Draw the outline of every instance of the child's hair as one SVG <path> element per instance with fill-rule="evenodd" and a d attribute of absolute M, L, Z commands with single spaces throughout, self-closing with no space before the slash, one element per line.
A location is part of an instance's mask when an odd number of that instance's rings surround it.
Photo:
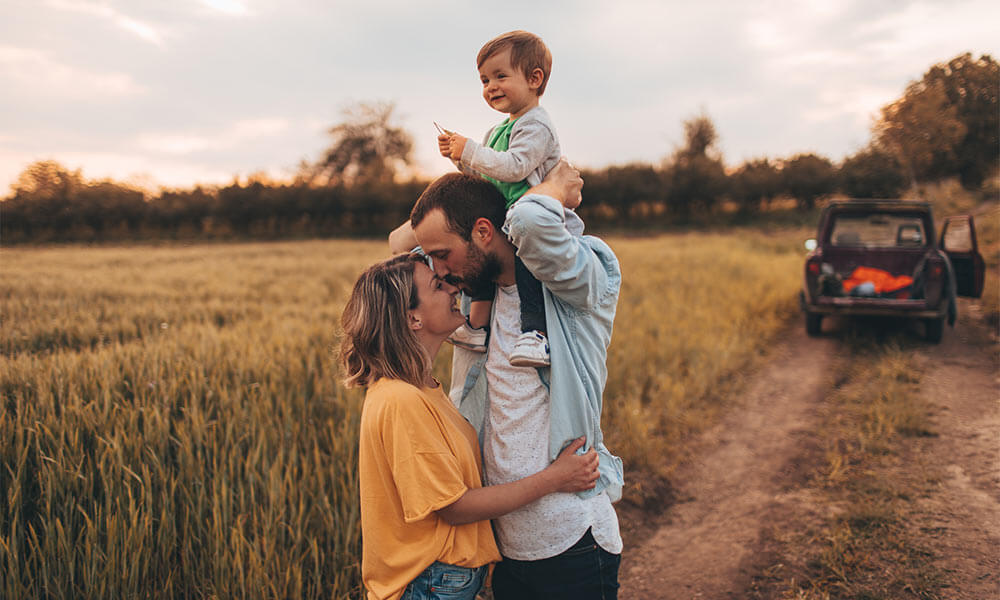
<path fill-rule="evenodd" d="M 501 35 L 487 42 L 480 50 L 477 57 L 477 68 L 481 66 L 487 59 L 510 47 L 512 66 L 521 70 L 527 78 L 536 68 L 542 70 L 543 74 L 542 82 L 536 92 L 539 97 L 544 93 L 551 71 L 552 59 L 550 51 L 538 36 L 529 32 L 521 30 L 516 30 Z"/>
<path fill-rule="evenodd" d="M 360 275 L 346 304 L 341 319 L 343 334 L 340 350 L 340 360 L 346 372 L 344 383 L 347 387 L 368 386 L 383 377 L 398 379 L 420 387 L 431 369 L 432 361 L 408 324 L 409 311 L 419 307 L 419 298 L 414 279 L 415 264 L 424 262 L 423 257 L 415 254 L 404 254 L 372 265 Z"/>

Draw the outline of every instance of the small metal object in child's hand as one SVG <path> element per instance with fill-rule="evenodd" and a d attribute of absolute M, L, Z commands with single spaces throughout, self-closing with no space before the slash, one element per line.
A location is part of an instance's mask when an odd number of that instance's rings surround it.
<path fill-rule="evenodd" d="M 438 130 L 440 132 L 445 135 L 454 135 L 454 132 L 448 130 L 443 128 L 438 124 L 436 122 L 432 122 Z"/>

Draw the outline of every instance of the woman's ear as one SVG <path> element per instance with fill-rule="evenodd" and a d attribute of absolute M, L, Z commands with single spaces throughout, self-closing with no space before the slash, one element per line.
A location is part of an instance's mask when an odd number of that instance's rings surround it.
<path fill-rule="evenodd" d="M 418 315 L 414 314 L 413 311 L 408 311 L 408 324 L 411 330 L 420 330 L 422 327 L 422 322 Z"/>

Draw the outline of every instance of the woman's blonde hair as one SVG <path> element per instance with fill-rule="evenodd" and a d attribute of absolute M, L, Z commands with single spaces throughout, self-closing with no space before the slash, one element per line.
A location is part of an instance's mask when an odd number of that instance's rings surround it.
<path fill-rule="evenodd" d="M 341 319 L 343 334 L 340 350 L 340 358 L 346 373 L 344 384 L 348 387 L 368 386 L 383 377 L 401 380 L 419 387 L 423 385 L 431 370 L 432 360 L 408 324 L 409 311 L 418 307 L 419 300 L 414 279 L 415 265 L 425 261 L 420 255 L 406 254 L 372 265 L 360 275 L 346 304 Z"/>

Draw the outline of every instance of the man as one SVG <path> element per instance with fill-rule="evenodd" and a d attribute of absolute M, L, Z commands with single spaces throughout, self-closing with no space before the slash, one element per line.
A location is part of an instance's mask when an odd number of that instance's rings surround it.
<path fill-rule="evenodd" d="M 456 172 L 439 178 L 424 191 L 411 212 L 412 233 L 440 277 L 471 294 L 487 286 L 497 286 L 487 353 L 475 355 L 456 346 L 451 396 L 481 436 L 487 484 L 503 484 L 537 472 L 547 466 L 569 442 L 583 434 L 599 454 L 601 476 L 595 489 L 581 494 L 551 494 L 493 522 L 503 560 L 494 570 L 493 589 L 496 600 L 536 598 L 548 600 L 561 599 L 616 598 L 622 541 L 612 501 L 621 497 L 622 463 L 605 448 L 600 427 L 601 398 L 607 375 L 606 357 L 621 281 L 620 269 L 615 255 L 603 241 L 590 236 L 575 236 L 567 229 L 563 203 L 573 206 L 583 184 L 578 172 L 563 159 L 542 183 L 532 188 L 513 208 L 504 232 L 504 200 L 489 182 Z M 520 332 L 519 301 L 515 283 L 515 253 L 542 283 L 552 362 L 549 368 L 515 367 L 508 357 Z M 396 250 L 406 246 L 397 230 L 389 240 Z"/>

